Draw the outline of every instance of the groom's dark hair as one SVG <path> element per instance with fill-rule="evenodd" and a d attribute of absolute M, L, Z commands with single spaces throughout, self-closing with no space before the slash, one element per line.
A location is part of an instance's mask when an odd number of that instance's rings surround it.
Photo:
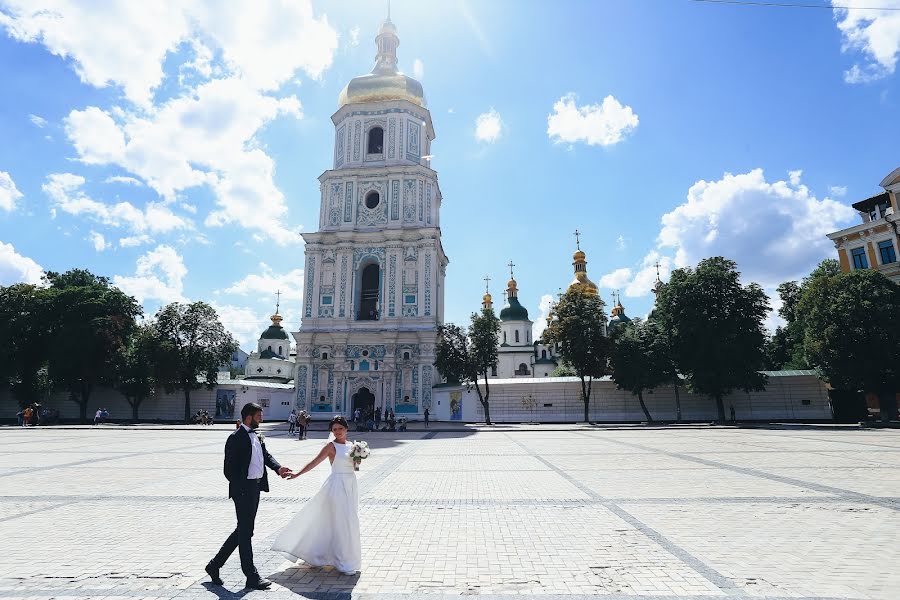
<path fill-rule="evenodd" d="M 263 410 L 262 406 L 254 402 L 249 402 L 244 405 L 241 411 L 242 420 L 246 419 L 249 416 L 255 415 L 257 413 Z"/>

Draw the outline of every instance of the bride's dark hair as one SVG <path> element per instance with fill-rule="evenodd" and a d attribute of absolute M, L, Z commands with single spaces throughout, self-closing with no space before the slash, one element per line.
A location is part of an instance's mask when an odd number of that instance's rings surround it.
<path fill-rule="evenodd" d="M 336 415 L 330 420 L 329 425 L 329 431 L 333 430 L 332 429 L 334 424 L 338 424 L 349 430 L 349 426 L 347 421 L 344 417 L 340 415 Z"/>

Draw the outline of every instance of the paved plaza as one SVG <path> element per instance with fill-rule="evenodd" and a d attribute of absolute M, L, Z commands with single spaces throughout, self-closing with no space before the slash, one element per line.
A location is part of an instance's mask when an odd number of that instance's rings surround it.
<path fill-rule="evenodd" d="M 828 599 L 900 599 L 900 430 L 672 428 L 500 428 L 490 431 L 417 431 L 365 435 L 374 451 L 360 474 L 363 570 L 357 577 L 294 565 L 267 549 L 277 531 L 322 483 L 327 466 L 293 481 L 272 480 L 273 493 L 263 495 L 254 540 L 259 571 L 277 584 L 267 592 L 245 591 L 236 552 L 223 571 L 226 588 L 211 586 L 202 568 L 234 526 L 234 512 L 222 473 L 222 448 L 229 429 L 129 429 L 107 426 L 94 429 L 0 429 L 0 598 L 240 598 L 399 598 L 520 595 L 654 599 L 734 597 Z M 322 446 L 325 432 L 314 432 L 314 439 L 298 443 L 280 425 L 265 436 L 271 452 L 285 465 L 298 470 Z"/>

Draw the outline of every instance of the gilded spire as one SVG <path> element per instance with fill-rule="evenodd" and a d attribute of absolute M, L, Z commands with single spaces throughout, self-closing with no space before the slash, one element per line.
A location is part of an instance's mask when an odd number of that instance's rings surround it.
<path fill-rule="evenodd" d="M 514 264 L 511 260 L 507 265 L 510 269 L 510 279 L 507 285 L 507 298 L 517 298 L 517 283 L 514 277 L 514 272 L 513 270 Z"/>
<path fill-rule="evenodd" d="M 276 293 L 276 309 L 275 313 L 270 317 L 274 326 L 280 326 L 280 324 L 283 319 L 279 314 L 280 304 L 280 288 Z"/>
<path fill-rule="evenodd" d="M 575 233 L 576 239 L 576 250 L 573 256 L 574 278 L 568 288 L 579 287 L 592 294 L 598 294 L 598 287 L 588 278 L 586 270 L 586 254 L 580 248 L 580 238 L 581 232 L 576 229 Z"/>
<path fill-rule="evenodd" d="M 485 289 L 485 293 L 483 297 L 483 303 L 482 305 L 483 309 L 492 309 L 492 297 L 489 291 L 489 286 L 490 278 L 487 274 L 484 278 L 486 285 Z"/>

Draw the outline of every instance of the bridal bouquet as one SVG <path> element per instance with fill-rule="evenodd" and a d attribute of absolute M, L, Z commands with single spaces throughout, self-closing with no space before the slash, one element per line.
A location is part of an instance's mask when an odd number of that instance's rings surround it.
<path fill-rule="evenodd" d="M 354 463 L 354 469 L 358 471 L 360 462 L 369 456 L 370 452 L 367 442 L 363 441 L 353 441 L 350 456 Z"/>

